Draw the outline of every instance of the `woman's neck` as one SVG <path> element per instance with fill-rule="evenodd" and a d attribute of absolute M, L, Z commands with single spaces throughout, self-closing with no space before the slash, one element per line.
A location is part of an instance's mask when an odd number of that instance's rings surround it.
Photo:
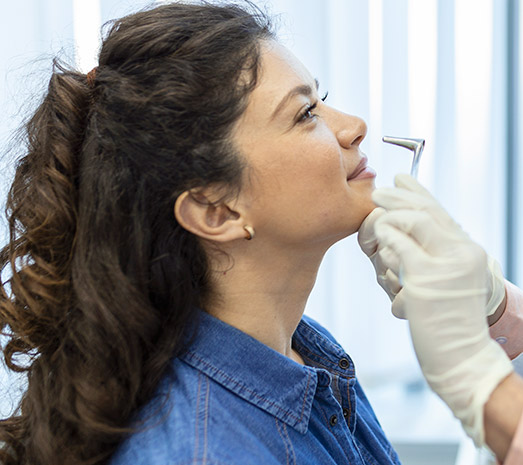
<path fill-rule="evenodd" d="M 303 314 L 307 300 L 315 282 L 319 266 L 324 253 L 306 254 L 290 251 L 275 253 L 269 253 L 252 248 L 246 253 L 232 255 L 233 267 L 226 271 L 214 272 L 214 286 L 217 296 L 206 305 L 206 309 L 210 314 L 253 337 L 266 345 L 300 363 L 301 359 L 292 349 L 292 337 Z M 217 267 L 221 270 L 226 267 Z"/>

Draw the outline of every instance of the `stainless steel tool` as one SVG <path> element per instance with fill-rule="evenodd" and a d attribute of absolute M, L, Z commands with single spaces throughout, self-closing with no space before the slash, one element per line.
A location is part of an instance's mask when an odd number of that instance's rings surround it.
<path fill-rule="evenodd" d="M 425 145 L 425 139 L 403 138 L 385 136 L 382 138 L 383 142 L 388 143 L 407 148 L 413 152 L 413 159 L 410 173 L 412 177 L 417 178 L 420 159 Z"/>

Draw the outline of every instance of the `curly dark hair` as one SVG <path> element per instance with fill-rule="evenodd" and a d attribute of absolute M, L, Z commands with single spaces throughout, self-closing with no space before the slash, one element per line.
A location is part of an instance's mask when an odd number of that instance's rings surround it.
<path fill-rule="evenodd" d="M 133 413 L 150 399 L 173 359 L 183 351 L 187 333 L 197 327 L 195 307 L 201 306 L 210 292 L 208 261 L 199 240 L 179 225 L 174 216 L 174 201 L 185 190 L 213 185 L 226 186 L 230 196 L 239 191 L 244 175 L 245 163 L 230 141 L 232 127 L 244 110 L 248 96 L 256 84 L 261 40 L 272 38 L 270 20 L 252 4 L 173 3 L 141 11 L 110 23 L 105 29 L 98 67 L 89 79 L 55 60 L 48 90 L 39 108 L 25 126 L 25 145 L 7 200 L 6 212 L 10 230 L 9 243 L 0 251 L 1 269 L 8 278 L 0 287 L 0 328 L 9 340 L 2 349 L 8 369 L 27 373 L 28 385 L 16 413 L 0 422 L 0 464 L 25 464 L 105 464 L 128 430 Z"/>

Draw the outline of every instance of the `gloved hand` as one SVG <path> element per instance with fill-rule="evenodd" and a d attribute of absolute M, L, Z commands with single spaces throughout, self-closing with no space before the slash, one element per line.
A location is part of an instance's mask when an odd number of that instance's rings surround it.
<path fill-rule="evenodd" d="M 360 227 L 358 234 L 358 241 L 361 248 L 371 261 L 375 268 L 378 282 L 385 291 L 392 302 L 392 312 L 396 317 L 404 319 L 403 300 L 401 292 L 401 285 L 398 278 L 398 263 L 391 263 L 391 267 L 385 266 L 381 255 L 389 252 L 382 248 L 378 251 L 378 242 L 374 231 L 375 224 L 379 217 L 383 215 L 385 209 L 378 207 L 369 214 Z M 439 205 L 432 195 L 409 175 L 397 175 L 396 180 L 396 186 L 408 191 L 401 200 L 406 208 L 430 212 L 435 220 L 444 227 L 460 227 L 452 219 Z M 487 303 L 485 307 L 485 313 L 487 317 L 495 313 L 505 297 L 505 282 L 500 265 L 489 255 L 486 281 L 487 291 Z"/>
<path fill-rule="evenodd" d="M 485 306 L 487 302 L 487 256 L 481 247 L 472 241 L 427 192 L 412 177 L 401 175 L 396 178 L 398 188 L 378 189 L 373 194 L 373 201 L 388 211 L 376 220 L 374 227 L 378 243 L 378 252 L 384 267 L 397 270 L 403 287 L 401 291 L 403 312 L 408 320 L 414 347 L 422 370 L 430 386 L 448 405 L 478 446 L 484 443 L 483 411 L 484 405 L 497 385 L 513 371 L 510 361 L 499 345 L 490 338 L 485 317 Z"/>

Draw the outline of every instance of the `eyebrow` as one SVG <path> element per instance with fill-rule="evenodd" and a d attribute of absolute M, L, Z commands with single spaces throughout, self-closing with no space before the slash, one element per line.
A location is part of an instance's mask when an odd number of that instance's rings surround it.
<path fill-rule="evenodd" d="M 271 119 L 273 119 L 282 109 L 288 102 L 290 100 L 296 96 L 303 95 L 309 97 L 313 94 L 313 90 L 311 86 L 307 85 L 299 85 L 290 90 L 283 98 L 277 106 L 272 114 Z M 316 89 L 316 92 L 319 88 L 319 83 L 318 79 L 314 80 Z"/>

